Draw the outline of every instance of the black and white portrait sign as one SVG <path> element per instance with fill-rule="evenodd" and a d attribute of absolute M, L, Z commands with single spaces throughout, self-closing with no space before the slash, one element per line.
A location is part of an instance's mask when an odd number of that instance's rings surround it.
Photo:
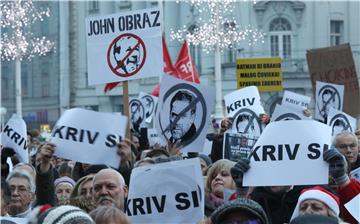
<path fill-rule="evenodd" d="M 166 141 L 171 143 L 180 142 L 182 146 L 182 152 L 198 152 L 202 150 L 208 127 L 210 123 L 210 116 L 214 107 L 215 92 L 214 88 L 180 80 L 170 76 L 165 76 L 161 83 L 160 89 L 160 94 L 158 102 L 158 108 L 156 118 L 156 128 L 161 136 Z"/>
<path fill-rule="evenodd" d="M 145 118 L 146 123 L 151 123 L 152 119 L 155 114 L 156 106 L 157 106 L 157 102 L 158 98 L 149 94 L 142 92 L 139 93 L 139 98 L 142 102 L 145 111 L 145 115 L 146 119 Z"/>
<path fill-rule="evenodd" d="M 337 134 L 341 132 L 346 131 L 354 133 L 356 129 L 356 119 L 353 117 L 341 111 L 334 109 L 335 108 L 330 108 L 328 116 L 327 124 L 332 128 L 332 136 L 336 136 Z"/>
<path fill-rule="evenodd" d="M 316 84 L 316 95 L 315 118 L 321 121 L 327 121 L 327 117 L 329 112 L 329 109 L 332 108 L 342 111 L 343 107 L 344 91 L 344 87 L 343 85 L 339 85 L 321 82 L 317 81 Z"/>
<path fill-rule="evenodd" d="M 302 111 L 297 110 L 297 111 L 292 108 L 293 107 L 289 107 L 285 104 L 286 106 L 277 104 L 271 117 L 271 122 L 273 122 L 285 120 L 306 120 L 311 119 L 311 118 L 304 115 Z"/>
<path fill-rule="evenodd" d="M 141 128 L 144 127 L 145 127 L 145 123 L 146 115 L 145 109 L 141 100 L 137 99 L 131 99 L 129 103 L 130 120 L 132 127 L 132 128 L 135 132 L 140 133 Z"/>

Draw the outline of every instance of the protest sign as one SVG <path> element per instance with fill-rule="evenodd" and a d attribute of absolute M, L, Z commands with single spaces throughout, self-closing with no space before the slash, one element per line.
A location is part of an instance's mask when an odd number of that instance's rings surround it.
<path fill-rule="evenodd" d="M 332 129 L 332 136 L 336 136 L 337 134 L 341 132 L 346 131 L 350 132 L 355 133 L 356 129 L 356 119 L 345 113 L 341 111 L 337 110 L 333 108 L 330 108 L 328 116 L 327 123 Z"/>
<path fill-rule="evenodd" d="M 125 136 L 125 131 L 127 123 L 127 118 L 118 113 L 110 113 L 98 112 L 77 108 L 67 110 L 61 117 L 60 117 L 52 131 L 51 137 L 50 141 L 56 145 L 55 155 L 64 158 L 90 164 L 106 164 L 117 168 L 120 162 L 120 158 L 117 154 L 116 144 L 120 142 Z"/>
<path fill-rule="evenodd" d="M 0 216 L 0 223 L 3 224 L 29 224 L 28 219 L 24 218 L 9 217 L 4 216 Z"/>
<path fill-rule="evenodd" d="M 147 129 L 149 144 L 149 146 L 154 146 L 156 144 L 162 145 L 162 146 L 166 145 L 166 141 L 165 143 L 158 134 L 156 129 L 154 128 L 150 128 L 152 129 Z"/>
<path fill-rule="evenodd" d="M 139 99 L 141 100 L 145 110 L 145 115 L 146 119 L 144 120 L 148 123 L 151 123 L 152 119 L 155 114 L 155 111 L 157 106 L 157 102 L 158 98 L 149 94 L 142 92 L 140 92 L 139 95 Z"/>
<path fill-rule="evenodd" d="M 145 127 L 146 125 L 145 126 L 146 113 L 145 108 L 142 101 L 138 99 L 133 99 L 129 101 L 130 115 L 130 121 L 132 125 L 132 129 L 137 133 L 140 134 L 141 128 Z"/>
<path fill-rule="evenodd" d="M 200 162 L 198 158 L 185 160 L 162 163 L 144 167 L 139 167 L 132 170 L 130 181 L 128 199 L 125 207 L 125 211 L 132 223 L 186 223 L 196 223 L 204 217 L 204 187 L 203 178 L 200 166 Z"/>
<path fill-rule="evenodd" d="M 292 107 L 289 107 L 277 104 L 271 117 L 271 121 L 274 122 L 274 121 L 289 120 L 306 120 L 311 119 L 311 118 L 304 115 L 303 112 L 298 110 L 298 111 L 293 110 Z"/>
<path fill-rule="evenodd" d="M 359 193 L 356 197 L 352 198 L 349 202 L 344 205 L 348 212 L 360 223 L 360 195 Z"/>
<path fill-rule="evenodd" d="M 328 178 L 329 166 L 323 159 L 322 155 L 324 150 L 328 150 L 331 145 L 331 127 L 313 120 L 293 120 L 291 121 L 282 121 L 270 123 L 265 129 L 253 148 L 250 157 L 250 169 L 244 175 L 244 186 L 279 186 L 302 185 L 315 185 L 328 183 Z"/>
<path fill-rule="evenodd" d="M 224 96 L 226 111 L 227 116 L 229 117 L 233 117 L 237 112 L 239 110 L 242 108 L 246 108 L 250 109 L 255 112 L 258 117 L 260 113 L 261 114 L 265 113 L 263 107 L 261 106 L 260 97 L 257 87 L 253 86 L 251 86 L 238 90 L 234 91 Z"/>
<path fill-rule="evenodd" d="M 359 105 L 360 99 L 360 95 L 359 84 L 355 66 L 350 46 L 348 43 L 331 47 L 315 49 L 308 50 L 306 55 L 311 79 L 313 88 L 315 91 L 316 81 L 320 81 L 328 83 L 332 83 L 342 85 L 344 85 L 345 89 L 344 102 L 344 109 L 343 111 L 352 116 L 356 117 L 360 115 L 360 109 Z"/>
<path fill-rule="evenodd" d="M 244 159 L 249 157 L 251 150 L 251 149 L 256 142 L 257 139 L 250 139 L 245 135 L 234 133 L 228 131 L 224 133 L 223 153 L 223 157 L 224 159 L 228 159 L 235 162 L 239 161 L 240 159 Z"/>
<path fill-rule="evenodd" d="M 279 91 L 283 90 L 281 62 L 281 58 L 246 58 L 244 59 L 237 59 L 236 73 L 237 79 L 237 89 L 250 86 L 257 86 L 260 92 Z"/>
<path fill-rule="evenodd" d="M 343 107 L 344 91 L 344 86 L 320 82 L 318 80 L 316 83 L 316 95 L 315 118 L 320 120 L 321 121 L 326 121 L 328 116 L 329 110 L 331 107 L 336 109 L 340 111 L 342 111 Z"/>
<path fill-rule="evenodd" d="M 310 97 L 299 94 L 289 91 L 285 91 L 283 97 L 281 105 L 292 109 L 300 112 L 301 114 L 303 111 L 303 110 L 307 109 L 309 106 L 311 99 Z"/>
<path fill-rule="evenodd" d="M 360 183 L 360 166 L 359 168 L 352 170 L 350 173 L 351 178 L 358 180 Z"/>
<path fill-rule="evenodd" d="M 214 88 L 183 80 L 178 79 L 170 76 L 164 76 L 160 87 L 161 89 L 158 104 L 158 108 L 155 123 L 157 131 L 164 140 L 164 141 L 172 143 L 179 141 L 182 146 L 181 152 L 199 152 L 202 150 L 210 121 L 210 116 L 214 107 L 215 92 Z"/>
<path fill-rule="evenodd" d="M 99 16 L 95 16 L 86 18 L 86 32 L 87 58 L 89 85 L 101 84 L 157 76 L 163 73 L 162 36 L 162 11 L 158 8 L 146 9 Z"/>
<path fill-rule="evenodd" d="M 19 116 L 15 114 L 13 114 L 6 124 L 1 135 L 1 145 L 4 147 L 8 147 L 14 149 L 15 152 L 21 162 L 23 162 L 28 163 L 29 159 L 28 156 L 27 129 L 25 121 Z"/>

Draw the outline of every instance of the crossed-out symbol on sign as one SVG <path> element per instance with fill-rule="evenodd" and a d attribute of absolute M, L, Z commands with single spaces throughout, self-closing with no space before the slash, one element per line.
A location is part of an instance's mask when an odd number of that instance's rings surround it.
<path fill-rule="evenodd" d="M 248 134 L 253 134 L 250 132 L 250 128 L 253 129 L 253 133 L 257 133 L 255 132 L 257 131 L 255 127 L 258 127 L 258 134 L 261 134 L 262 130 L 262 127 L 260 123 L 257 118 L 257 116 L 255 112 L 247 108 L 242 108 L 244 109 L 240 109 L 234 116 L 235 117 L 233 125 L 233 131 L 235 126 L 237 133 Z M 246 124 L 245 128 L 242 129 L 244 130 L 239 130 L 241 125 L 242 124 Z"/>
<path fill-rule="evenodd" d="M 136 99 L 134 99 L 129 102 L 129 106 L 131 111 L 131 121 L 133 125 L 134 130 L 138 132 L 140 131 L 140 126 L 143 121 L 145 117 L 145 111 L 143 106 L 140 100 Z"/>
<path fill-rule="evenodd" d="M 301 120 L 301 118 L 297 115 L 293 113 L 286 113 L 284 114 L 283 114 L 276 118 L 275 121 L 288 120 Z"/>
<path fill-rule="evenodd" d="M 332 118 L 330 122 L 330 126 L 332 127 L 333 136 L 334 134 L 334 130 L 335 126 L 342 126 L 342 130 L 340 131 L 347 131 L 351 132 L 353 131 L 349 121 L 347 117 L 345 115 L 341 114 L 337 114 Z"/>
<path fill-rule="evenodd" d="M 154 99 L 149 95 L 144 95 L 142 98 L 144 102 L 145 105 L 144 105 L 146 112 L 145 117 L 146 115 L 146 118 L 150 117 L 153 113 L 154 109 Z"/>
<path fill-rule="evenodd" d="M 334 87 L 329 85 L 324 85 L 320 90 L 318 94 L 318 99 L 317 106 L 319 110 L 321 116 L 325 118 L 327 115 L 329 107 L 330 106 L 334 107 L 336 109 L 340 110 L 341 106 L 341 101 L 339 92 Z"/>
<path fill-rule="evenodd" d="M 201 119 L 200 125 L 197 129 L 195 134 L 189 139 L 181 143 L 183 147 L 189 144 L 195 140 L 199 136 L 203 129 L 205 125 L 207 114 L 206 102 L 202 94 L 199 90 L 194 87 L 190 85 L 185 83 L 181 83 L 176 85 L 172 87 L 164 94 L 162 105 L 163 109 L 166 103 L 172 103 L 168 99 L 171 95 L 179 91 L 184 90 L 191 92 L 195 97 L 191 103 L 181 110 L 178 114 L 175 119 L 171 120 L 169 117 L 168 121 L 172 120 L 165 126 L 162 122 L 161 118 L 162 113 L 159 117 L 158 116 L 160 129 L 162 134 L 168 142 L 171 139 L 167 137 L 167 133 L 173 129 L 177 124 L 182 116 L 189 111 L 197 107 L 197 105 L 199 102 L 202 108 L 202 113 L 194 119 Z M 167 116 L 171 116 L 169 111 Z"/>
<path fill-rule="evenodd" d="M 136 35 L 131 33 L 126 33 L 120 35 L 113 40 L 110 44 L 107 53 L 107 59 L 108 65 L 112 72 L 117 75 L 121 77 L 129 77 L 138 73 L 143 66 L 145 62 L 146 58 L 146 50 L 145 45 L 142 39 Z"/>

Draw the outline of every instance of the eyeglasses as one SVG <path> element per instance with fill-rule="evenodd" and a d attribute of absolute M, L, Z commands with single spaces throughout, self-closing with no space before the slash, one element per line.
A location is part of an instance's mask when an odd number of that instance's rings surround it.
<path fill-rule="evenodd" d="M 350 144 L 340 144 L 338 147 L 338 148 L 343 149 L 347 149 L 348 147 L 353 148 L 357 147 L 357 144 L 356 143 L 352 143 Z"/>
<path fill-rule="evenodd" d="M 262 222 L 258 219 L 254 220 L 248 220 L 244 221 L 234 220 L 227 220 L 220 223 L 222 224 L 261 224 Z"/>

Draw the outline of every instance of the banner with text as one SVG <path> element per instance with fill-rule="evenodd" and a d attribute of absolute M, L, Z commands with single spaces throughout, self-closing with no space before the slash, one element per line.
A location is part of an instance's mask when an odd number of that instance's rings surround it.
<path fill-rule="evenodd" d="M 243 59 L 237 59 L 236 73 L 237 79 L 237 89 L 250 86 L 257 86 L 260 92 L 282 91 L 283 89 L 282 71 L 281 64 L 281 58 L 247 58 Z"/>
<path fill-rule="evenodd" d="M 29 161 L 28 154 L 27 131 L 27 129 L 25 121 L 19 116 L 15 114 L 13 114 L 6 124 L 1 135 L 1 140 L 0 145 L 14 149 L 14 150 L 18 157 L 21 162 L 29 163 L 27 162 Z"/>
<path fill-rule="evenodd" d="M 55 155 L 68 159 L 90 164 L 106 164 L 116 168 L 118 168 L 120 162 L 120 158 L 117 154 L 117 150 L 116 146 L 125 136 L 125 131 L 127 123 L 127 118 L 118 113 L 110 113 L 98 112 L 77 108 L 67 110 L 60 118 L 51 132 L 51 142 L 56 145 Z"/>
<path fill-rule="evenodd" d="M 343 111 L 352 116 L 356 117 L 360 115 L 360 108 L 359 104 L 360 100 L 360 91 L 358 78 L 351 49 L 350 44 L 344 44 L 331 47 L 308 50 L 306 55 L 311 79 L 314 92 L 315 92 L 316 81 L 320 81 L 324 82 L 337 84 L 344 85 L 345 89 L 344 102 L 344 109 Z"/>
<path fill-rule="evenodd" d="M 94 16 L 86 18 L 86 34 L 88 75 L 89 85 L 101 84 L 157 76 L 163 74 L 162 33 L 162 14 L 160 8 L 152 8 L 148 9 L 124 12 L 108 15 Z"/>
<path fill-rule="evenodd" d="M 244 175 L 244 186 L 279 186 L 302 185 L 315 185 L 328 183 L 328 178 L 329 166 L 323 159 L 323 151 L 329 149 L 331 145 L 331 129 L 329 126 L 314 120 L 294 120 L 290 121 L 271 122 L 264 130 L 254 147 L 249 157 L 251 168 Z"/>
<path fill-rule="evenodd" d="M 130 181 L 128 199 L 126 205 L 125 211 L 132 223 L 157 223 L 196 223 L 204 217 L 204 187 L 203 178 L 200 166 L 200 159 L 191 159 L 157 164 L 150 166 L 136 168 L 132 170 Z"/>
<path fill-rule="evenodd" d="M 284 93 L 281 105 L 284 106 L 291 108 L 296 111 L 301 113 L 306 109 L 308 109 L 311 99 L 311 97 L 310 97 L 285 90 Z"/>

